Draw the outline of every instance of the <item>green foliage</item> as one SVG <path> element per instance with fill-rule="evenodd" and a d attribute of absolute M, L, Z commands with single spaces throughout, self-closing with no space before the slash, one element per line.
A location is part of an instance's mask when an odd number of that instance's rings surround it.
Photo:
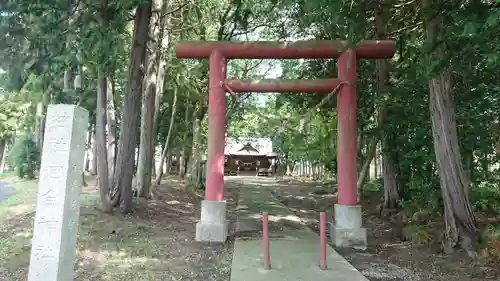
<path fill-rule="evenodd" d="M 472 204 L 475 211 L 481 214 L 489 214 L 500 215 L 500 185 L 496 182 L 488 183 L 490 182 L 485 182 L 485 183 L 475 186 L 471 189 L 470 198 Z"/>
<path fill-rule="evenodd" d="M 21 102 L 17 101 L 12 98 L 12 94 L 8 93 L 4 93 L 3 95 L 0 95 L 0 138 L 5 139 L 9 139 L 15 136 L 16 132 L 25 128 L 26 125 L 30 125 L 30 121 L 28 113 L 29 112 L 30 104 L 25 102 Z"/>
<path fill-rule="evenodd" d="M 9 153 L 8 158 L 8 162 L 9 166 L 15 168 L 17 173 L 20 178 L 34 179 L 38 170 L 40 167 L 40 152 L 33 138 L 30 134 L 26 134 L 16 139 L 12 148 Z"/>
<path fill-rule="evenodd" d="M 436 183 L 429 183 L 424 181 L 420 178 L 413 178 L 412 180 L 406 183 L 405 188 L 406 199 L 402 202 L 403 208 L 410 213 L 414 213 L 422 209 L 427 209 L 432 211 L 437 212 L 441 209 L 442 204 L 441 199 L 441 191 Z"/>

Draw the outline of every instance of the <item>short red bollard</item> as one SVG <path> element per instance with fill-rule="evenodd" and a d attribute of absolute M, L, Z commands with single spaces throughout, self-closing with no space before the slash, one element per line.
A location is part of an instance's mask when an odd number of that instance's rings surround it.
<path fill-rule="evenodd" d="M 270 258 L 269 239 L 269 234 L 268 217 L 268 213 L 263 211 L 262 216 L 263 231 L 264 249 L 264 268 L 267 270 L 271 269 Z"/>
<path fill-rule="evenodd" d="M 326 231 L 326 212 L 320 212 L 320 246 L 321 250 L 320 263 L 320 268 L 321 270 L 325 270 L 327 269 L 326 258 L 327 242 Z"/>

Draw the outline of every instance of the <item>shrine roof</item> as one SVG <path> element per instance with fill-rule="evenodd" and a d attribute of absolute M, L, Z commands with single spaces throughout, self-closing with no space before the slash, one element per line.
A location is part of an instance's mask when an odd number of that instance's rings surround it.
<path fill-rule="evenodd" d="M 265 156 L 270 154 L 275 155 L 272 150 L 272 142 L 270 138 L 242 138 L 238 139 L 232 138 L 227 138 L 225 149 L 225 155 L 255 156 Z"/>

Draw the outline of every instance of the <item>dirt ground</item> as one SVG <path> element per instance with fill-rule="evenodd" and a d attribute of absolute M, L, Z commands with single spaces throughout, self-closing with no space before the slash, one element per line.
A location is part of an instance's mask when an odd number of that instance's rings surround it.
<path fill-rule="evenodd" d="M 229 280 L 232 255 L 233 241 L 228 241 L 225 245 L 195 242 L 195 223 L 199 216 L 199 210 L 202 194 L 191 192 L 186 193 L 183 183 L 174 177 L 169 178 L 159 187 L 155 187 L 155 199 L 148 201 L 137 201 L 135 213 L 125 216 L 119 214 L 109 215 L 103 213 L 96 208 L 97 192 L 93 178 L 86 177 L 88 185 L 83 191 L 77 251 L 76 274 L 76 281 L 103 281 L 107 280 L 134 281 L 147 281 L 214 280 L 221 281 Z M 26 187 L 18 188 L 18 194 L 5 207 L 0 206 L 0 281 L 17 281 L 26 280 L 30 249 L 34 211 L 34 199 L 36 192 L 36 183 L 25 183 Z M 229 219 L 235 221 L 232 217 L 237 201 L 237 190 L 227 186 L 226 191 Z M 13 183 L 14 188 L 20 184 Z"/>
<path fill-rule="evenodd" d="M 88 186 L 83 189 L 76 266 L 76 281 L 144 281 L 216 280 L 229 281 L 233 246 L 233 240 L 223 245 L 194 242 L 196 220 L 199 215 L 199 208 L 203 193 L 187 192 L 185 186 L 176 177 L 170 177 L 159 187 L 155 188 L 155 199 L 148 201 L 136 201 L 136 211 L 130 215 L 124 216 L 119 214 L 105 215 L 96 208 L 97 192 L 93 178 L 87 177 Z M 463 252 L 449 256 L 440 255 L 437 243 L 439 231 L 434 231 L 430 244 L 420 246 L 401 241 L 400 236 L 390 222 L 380 219 L 378 207 L 381 201 L 367 197 L 363 200 L 364 222 L 369 234 L 369 248 L 364 252 L 341 249 L 337 250 L 371 281 L 475 281 L 500 280 L 500 264 L 479 264 L 472 262 Z M 26 280 L 30 249 L 36 193 L 36 182 L 9 180 L 17 193 L 0 204 L 0 281 L 17 281 Z M 318 231 L 318 212 L 327 211 L 331 215 L 336 198 L 332 195 L 316 195 L 311 192 L 318 184 L 288 180 L 282 182 L 273 194 L 295 212 L 313 230 Z M 237 188 L 226 185 L 226 198 L 228 202 L 228 220 L 235 222 L 238 192 Z"/>
<path fill-rule="evenodd" d="M 379 209 L 380 199 L 372 199 L 365 197 L 362 202 L 364 216 L 363 222 L 368 232 L 368 249 L 364 252 L 342 249 L 336 249 L 371 281 L 473 281 L 500 280 L 500 264 L 478 264 L 474 262 L 464 253 L 455 253 L 449 257 L 439 253 L 439 239 L 441 226 L 435 228 L 435 232 L 431 233 L 430 242 L 424 245 L 413 245 L 408 242 L 401 241 L 401 236 L 396 230 L 397 226 L 380 218 Z M 319 211 L 327 211 L 330 216 L 333 212 L 336 199 L 333 195 L 316 195 L 311 192 L 319 183 L 307 183 L 288 179 L 280 182 L 280 187 L 274 191 L 274 195 L 285 205 L 291 209 L 312 229 L 317 232 L 319 231 L 318 218 Z M 437 218 L 435 224 L 441 224 L 441 218 Z"/>

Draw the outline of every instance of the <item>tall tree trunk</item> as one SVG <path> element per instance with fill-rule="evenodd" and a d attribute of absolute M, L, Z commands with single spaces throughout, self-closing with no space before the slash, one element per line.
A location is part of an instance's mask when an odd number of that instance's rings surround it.
<path fill-rule="evenodd" d="M 187 155 L 188 137 L 188 129 L 184 130 L 182 141 L 183 141 L 180 154 L 179 165 L 179 176 L 183 179 L 184 179 L 186 172 L 186 159 Z M 187 103 L 185 107 L 185 111 L 184 122 L 185 128 L 187 128 L 190 120 L 189 119 L 190 115 L 189 111 L 190 107 Z"/>
<path fill-rule="evenodd" d="M 7 141 L 5 138 L 1 138 L 0 141 L 0 173 L 4 173 L 5 163 L 6 149 L 7 145 Z"/>
<path fill-rule="evenodd" d="M 178 90 L 174 89 L 174 94 L 173 98 L 171 116 L 168 133 L 166 139 L 165 143 L 160 160 L 157 173 L 157 178 L 156 176 L 155 183 L 156 185 L 160 185 L 162 176 L 161 174 L 163 170 L 164 163 L 167 156 L 167 153 L 170 149 L 170 145 L 173 132 L 174 128 L 175 117 L 177 104 L 177 91 Z"/>
<path fill-rule="evenodd" d="M 139 113 L 141 105 L 142 89 L 142 82 L 144 77 L 143 68 L 145 61 L 147 44 L 149 37 L 149 27 L 152 10 L 152 1 L 145 1 L 136 8 L 132 44 L 132 49 L 130 57 L 128 79 L 127 85 L 124 97 L 122 125 L 121 126 L 126 129 L 120 130 L 120 137 L 118 143 L 118 151 L 113 180 L 113 189 L 115 193 L 113 197 L 113 205 L 120 203 L 122 213 L 128 213 L 132 211 L 132 184 L 135 162 L 135 152 L 139 123 Z"/>
<path fill-rule="evenodd" d="M 169 35 L 167 30 L 167 26 L 170 22 L 170 18 L 167 14 L 171 4 L 171 0 L 163 0 L 161 7 L 161 15 L 163 15 L 160 19 L 158 33 L 156 41 L 158 53 L 157 59 L 158 69 L 156 77 L 156 89 L 154 105 L 153 126 L 153 140 L 152 138 L 153 155 L 155 155 L 155 150 L 157 146 L 156 141 L 157 132 L 158 126 L 158 120 L 160 112 L 160 107 L 162 100 L 164 89 L 165 80 L 167 71 L 167 63 L 168 59 L 165 55 L 169 47 Z M 155 165 L 153 164 L 153 175 L 157 177 Z M 155 162 L 154 156 L 152 160 L 155 164 Z"/>
<path fill-rule="evenodd" d="M 156 177 L 160 176 L 161 178 L 164 174 L 163 169 L 163 167 L 161 171 L 159 168 L 159 166 L 162 164 L 160 163 L 162 158 L 161 158 L 163 154 L 165 146 L 165 143 L 163 143 L 160 147 L 160 154 L 158 160 L 159 158 L 159 161 L 155 161 L 155 169 L 156 167 L 155 175 L 155 179 L 156 181 Z M 160 173 L 162 174 L 159 174 Z"/>
<path fill-rule="evenodd" d="M 96 137 L 97 167 L 97 180 L 100 192 L 100 197 L 101 207 L 104 212 L 110 212 L 112 211 L 109 192 L 110 179 L 107 153 L 106 132 L 106 111 L 107 103 L 106 98 L 107 84 L 105 75 L 102 71 L 98 71 L 97 107 L 96 108 Z"/>
<path fill-rule="evenodd" d="M 97 150 L 96 139 L 95 126 L 94 124 L 92 135 L 93 133 L 92 151 L 92 168 L 90 172 L 91 175 L 97 175 Z"/>
<path fill-rule="evenodd" d="M 478 230 L 476 220 L 471 207 L 468 196 L 469 181 L 466 177 L 462 166 L 456 128 L 456 120 L 454 112 L 453 103 L 451 81 L 450 73 L 444 71 L 437 76 L 429 80 L 430 98 L 430 106 L 433 136 L 441 188 L 444 203 L 446 231 L 443 245 L 446 252 L 450 252 L 455 247 L 459 246 L 468 251 L 471 256 L 475 256 L 474 248 L 478 239 Z"/>
<path fill-rule="evenodd" d="M 460 247 L 467 251 L 470 256 L 476 256 L 475 248 L 479 238 L 477 223 L 470 204 L 468 196 L 469 180 L 465 175 L 462 164 L 458 141 L 452 91 L 451 75 L 448 69 L 440 69 L 437 74 L 433 73 L 429 78 L 429 98 L 434 145 L 444 206 L 445 222 L 445 231 L 443 237 L 443 248 L 444 252 L 450 252 L 456 247 Z M 440 61 L 444 58 L 441 42 L 445 25 L 441 14 L 436 8 L 441 1 L 421 0 L 425 16 L 424 21 L 426 39 L 431 47 L 427 57 L 428 62 Z"/>
<path fill-rule="evenodd" d="M 156 70 L 154 66 L 151 66 L 155 63 L 151 62 L 149 64 L 148 85 L 143 95 L 142 101 L 140 137 L 139 151 L 137 169 L 137 181 L 136 186 L 139 196 L 149 198 L 151 182 L 151 178 L 153 159 L 153 154 L 154 150 L 152 146 L 153 144 L 153 124 L 154 106 L 155 82 L 151 79 L 151 75 L 154 75 Z"/>
<path fill-rule="evenodd" d="M 286 169 L 285 175 L 290 176 L 291 176 L 293 172 L 293 168 L 291 168 L 291 165 L 295 166 L 293 164 L 286 162 L 285 161 Z"/>
<path fill-rule="evenodd" d="M 0 173 L 4 173 L 4 172 L 9 170 L 10 169 L 7 164 L 7 159 L 9 146 L 7 143 L 4 147 L 4 148 L 0 165 Z"/>
<path fill-rule="evenodd" d="M 151 177 L 154 178 L 156 178 L 156 147 L 153 147 L 153 154 L 151 167 L 152 167 Z"/>
<path fill-rule="evenodd" d="M 106 80 L 107 84 L 106 96 L 107 98 L 107 109 L 106 113 L 108 134 L 107 141 L 107 151 L 109 171 L 111 178 L 111 180 L 114 170 L 116 158 L 116 151 L 117 133 L 116 112 L 114 99 L 114 95 L 113 78 L 109 75 Z"/>
<path fill-rule="evenodd" d="M 179 163 L 179 177 L 182 179 L 184 179 L 186 174 L 186 157 L 187 155 L 186 151 L 185 144 L 182 144 L 183 147 L 180 152 Z"/>
<path fill-rule="evenodd" d="M 386 133 L 381 129 L 382 151 L 382 159 L 384 186 L 384 208 L 394 209 L 399 205 L 401 198 L 401 185 L 398 177 L 394 159 L 391 152 L 391 148 L 388 144 L 388 139 Z M 378 115 L 377 119 L 379 128 L 384 128 L 384 123 L 387 122 L 387 109 L 382 98 L 383 96 L 388 94 L 389 90 L 389 62 L 385 59 L 379 59 L 376 63 L 377 68 L 378 92 L 377 107 Z M 376 5 L 375 14 L 375 21 L 378 38 L 383 40 L 388 38 L 388 20 L 390 17 L 390 1 L 384 0 L 378 0 Z"/>
<path fill-rule="evenodd" d="M 165 21 L 168 3 L 168 0 L 154 0 L 154 10 L 158 11 L 151 20 L 151 33 L 155 39 L 155 42 L 151 42 L 151 52 L 148 57 L 148 69 L 146 87 L 142 102 L 142 112 L 140 142 L 137 177 L 137 184 L 138 194 L 146 198 L 149 197 L 154 158 L 157 120 L 159 113 L 165 73 L 165 59 L 163 55 L 163 39 L 165 32 Z"/>
<path fill-rule="evenodd" d="M 92 125 L 89 125 L 88 130 L 87 136 L 87 140 L 86 147 L 85 171 L 89 172 L 90 170 L 90 165 L 91 161 L 90 156 L 91 153 L 90 153 L 92 145 Z"/>
<path fill-rule="evenodd" d="M 365 161 L 362 166 L 360 172 L 358 176 L 357 186 L 358 194 L 358 201 L 359 201 L 362 188 L 364 184 L 369 173 L 369 171 L 370 165 L 375 155 L 376 149 L 378 142 L 378 137 L 374 135 L 370 141 L 367 148 L 367 152 L 365 156 Z"/>
<path fill-rule="evenodd" d="M 394 159 L 389 152 L 384 152 L 382 158 L 383 179 L 384 185 L 384 208 L 391 209 L 398 209 L 400 206 L 401 194 L 399 181 L 397 177 L 397 168 L 393 160 Z"/>
<path fill-rule="evenodd" d="M 189 164 L 187 173 L 186 178 L 187 182 L 192 183 L 190 184 L 195 184 L 199 181 L 198 177 L 199 173 L 201 158 L 201 133 L 200 129 L 201 119 L 203 117 L 200 113 L 201 110 L 199 102 L 194 109 L 193 115 L 193 119 L 192 136 L 193 134 L 191 155 L 189 159 Z"/>
<path fill-rule="evenodd" d="M 44 103 L 39 101 L 36 105 L 36 109 L 35 130 L 35 141 L 40 151 L 42 151 L 44 132 Z"/>
<path fill-rule="evenodd" d="M 173 149 L 169 149 L 167 152 L 167 154 L 165 160 L 165 175 L 168 176 L 171 174 L 171 168 L 173 153 Z"/>
<path fill-rule="evenodd" d="M 100 199 L 101 207 L 104 212 L 111 212 L 112 210 L 110 194 L 110 183 L 112 179 L 109 168 L 108 159 L 108 153 L 106 135 L 106 130 L 108 118 L 107 105 L 108 107 L 108 90 L 111 91 L 108 86 L 108 81 L 104 69 L 104 62 L 100 62 L 98 67 L 97 82 L 97 95 L 96 110 L 95 139 L 94 147 L 96 147 L 95 151 L 97 154 L 96 158 L 97 174 L 97 181 L 100 193 Z M 98 15 L 101 28 L 105 29 L 107 24 L 105 15 L 107 11 L 108 1 L 106 0 L 101 0 L 100 7 Z"/>

